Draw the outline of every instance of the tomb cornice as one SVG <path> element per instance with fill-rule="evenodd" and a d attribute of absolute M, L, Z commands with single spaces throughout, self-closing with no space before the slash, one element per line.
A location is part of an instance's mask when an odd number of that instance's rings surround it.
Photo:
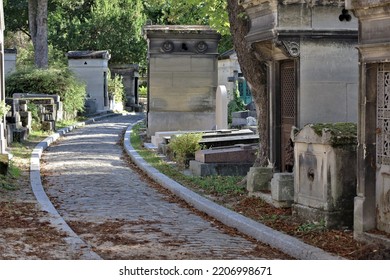
<path fill-rule="evenodd" d="M 357 47 L 359 50 L 361 57 L 361 61 L 364 63 L 377 63 L 390 62 L 390 43 L 382 44 L 384 43 L 380 43 L 376 44 L 361 44 Z"/>
<path fill-rule="evenodd" d="M 67 57 L 70 59 L 110 59 L 111 56 L 109 52 L 110 51 L 104 50 L 100 51 L 70 51 L 67 53 Z"/>
<path fill-rule="evenodd" d="M 146 25 L 143 30 L 146 38 L 164 38 L 168 36 L 171 38 L 174 37 L 182 38 L 187 35 L 189 36 L 193 35 L 200 36 L 203 38 L 219 38 L 220 34 L 216 31 L 208 26 L 202 25 Z"/>
<path fill-rule="evenodd" d="M 346 7 L 349 9 L 353 9 L 353 14 L 357 17 L 362 21 L 369 20 L 379 20 L 387 17 L 390 13 L 390 2 L 388 1 L 361 1 L 347 0 L 346 3 Z"/>

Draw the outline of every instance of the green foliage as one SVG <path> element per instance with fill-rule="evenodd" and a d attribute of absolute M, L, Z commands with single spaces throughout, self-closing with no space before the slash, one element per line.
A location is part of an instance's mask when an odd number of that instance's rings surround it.
<path fill-rule="evenodd" d="M 154 24 L 163 24 L 172 25 L 176 24 L 191 25 L 208 25 L 218 31 L 222 36 L 219 45 L 219 52 L 222 53 L 233 48 L 232 38 L 229 27 L 230 28 L 227 11 L 227 4 L 225 0 L 205 0 L 201 1 L 197 0 L 189 0 L 185 1 L 173 0 L 148 0 L 144 2 L 145 12 L 148 19 Z"/>
<path fill-rule="evenodd" d="M 201 149 L 199 142 L 202 138 L 202 133 L 184 133 L 186 134 L 179 135 L 171 138 L 170 142 L 168 146 L 173 153 L 174 158 L 179 166 L 183 167 L 187 165 L 187 159 L 195 156 L 195 152 Z"/>
<path fill-rule="evenodd" d="M 357 144 L 357 123 L 338 122 L 340 123 L 321 123 L 311 124 L 310 126 L 314 131 L 318 135 L 322 137 L 323 133 L 329 132 L 331 136 L 329 140 L 332 146 L 340 146 L 352 144 Z"/>
<path fill-rule="evenodd" d="M 148 90 L 146 86 L 140 86 L 139 89 L 139 96 L 142 97 L 147 97 L 147 90 Z"/>
<path fill-rule="evenodd" d="M 222 34 L 222 38 L 219 45 L 220 53 L 232 49 L 232 42 L 230 33 L 225 0 L 191 0 L 185 1 L 171 0 L 53 0 L 48 2 L 48 23 L 49 61 L 51 66 L 63 65 L 65 58 L 64 54 L 71 50 L 109 50 L 111 54 L 111 63 L 137 63 L 142 66 L 146 66 L 146 53 L 147 47 L 142 35 L 142 28 L 148 19 L 154 24 L 202 24 L 209 25 Z M 28 17 L 28 0 L 9 0 L 4 2 L 6 30 L 7 34 L 21 31 L 29 40 Z M 33 65 L 33 48 L 26 44 L 21 45 L 12 43 L 6 42 L 7 47 L 18 47 L 18 64 Z"/>
<path fill-rule="evenodd" d="M 326 229 L 326 224 L 324 220 L 322 220 L 318 222 L 311 222 L 305 223 L 301 225 L 297 228 L 297 231 L 300 232 L 306 233 L 311 232 L 322 231 Z"/>
<path fill-rule="evenodd" d="M 161 172 L 176 181 L 188 187 L 196 190 L 200 189 L 203 193 L 210 194 L 229 194 L 238 195 L 245 192 L 244 187 L 237 185 L 243 178 L 243 176 L 209 176 L 203 177 L 189 176 L 184 174 L 163 160 L 153 152 L 142 147 L 142 142 L 140 136 L 140 132 L 143 128 L 143 124 L 138 124 L 133 127 L 130 138 L 130 141 L 133 147 L 142 158 Z"/>
<path fill-rule="evenodd" d="M 15 157 L 27 159 L 30 158 L 31 154 L 31 150 L 28 149 L 24 144 L 17 142 L 12 142 L 10 145 L 11 150 L 12 150 L 11 152 L 13 155 Z"/>
<path fill-rule="evenodd" d="M 17 185 L 15 181 L 17 179 L 20 177 L 21 171 L 19 168 L 14 165 L 12 161 L 9 164 L 8 168 L 7 173 L 6 175 L 0 175 L 0 189 L 9 190 L 15 190 L 17 189 Z"/>
<path fill-rule="evenodd" d="M 209 194 L 217 194 L 221 195 L 232 194 L 244 194 L 244 187 L 237 185 L 244 178 L 241 176 L 207 176 L 205 177 L 190 177 L 189 180 L 194 184 L 198 186 L 202 189 Z"/>
<path fill-rule="evenodd" d="M 41 124 L 40 118 L 39 115 L 39 109 L 37 105 L 31 102 L 28 102 L 27 106 L 29 111 L 31 112 L 32 120 L 32 130 L 34 131 L 38 131 L 42 129 Z"/>
<path fill-rule="evenodd" d="M 4 100 L 1 100 L 0 103 L 0 118 L 1 118 L 7 114 L 7 113 L 11 108 L 10 106 L 6 104 Z M 1 123 L 1 119 L 0 121 Z"/>
<path fill-rule="evenodd" d="M 28 34 L 28 1 L 24 0 L 7 0 L 3 1 L 4 9 L 4 20 L 6 24 L 5 32 L 10 32 L 21 31 Z"/>
<path fill-rule="evenodd" d="M 109 75 L 108 73 L 108 91 L 110 95 L 111 93 L 116 103 L 123 103 L 125 100 L 125 95 L 123 82 L 123 78 L 120 76 L 115 74 L 113 78 L 110 73 Z"/>
<path fill-rule="evenodd" d="M 141 0 L 118 0 L 70 1 L 61 2 L 63 1 L 56 0 L 54 5 L 52 5 L 48 20 L 49 28 L 49 40 L 55 48 L 65 52 L 72 50 L 109 50 L 111 54 L 111 63 L 143 63 L 146 58 L 146 43 L 142 36 L 142 29 L 146 19 Z"/>
<path fill-rule="evenodd" d="M 63 103 L 64 111 L 69 115 L 73 115 L 76 111 L 80 112 L 84 110 L 84 103 L 86 94 L 85 85 L 77 80 L 74 76 L 72 72 L 65 68 L 36 69 L 34 68 L 23 68 L 6 77 L 6 95 L 12 97 L 12 93 L 44 93 L 48 94 L 59 95 Z"/>
<path fill-rule="evenodd" d="M 233 99 L 228 103 L 228 123 L 231 123 L 232 121 L 232 113 L 234 112 L 241 111 L 245 110 L 245 105 L 241 98 L 240 97 L 238 89 L 238 88 L 236 85 L 236 90 L 233 95 Z"/>

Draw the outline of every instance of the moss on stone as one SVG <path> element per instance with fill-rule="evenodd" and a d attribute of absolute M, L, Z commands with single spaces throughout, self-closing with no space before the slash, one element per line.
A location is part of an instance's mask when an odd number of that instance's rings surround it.
<path fill-rule="evenodd" d="M 325 133 L 330 133 L 331 137 L 330 142 L 332 146 L 337 146 L 349 144 L 357 144 L 357 124 L 353 123 L 344 123 L 325 123 L 311 124 L 310 126 L 314 131 L 317 135 L 321 136 Z"/>

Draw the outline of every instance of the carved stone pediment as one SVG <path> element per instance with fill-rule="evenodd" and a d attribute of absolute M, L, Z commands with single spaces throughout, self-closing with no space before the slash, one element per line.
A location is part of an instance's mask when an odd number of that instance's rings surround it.
<path fill-rule="evenodd" d="M 300 42 L 297 38 L 297 40 L 285 40 L 277 41 L 276 44 L 285 54 L 287 57 L 296 58 L 300 56 Z"/>

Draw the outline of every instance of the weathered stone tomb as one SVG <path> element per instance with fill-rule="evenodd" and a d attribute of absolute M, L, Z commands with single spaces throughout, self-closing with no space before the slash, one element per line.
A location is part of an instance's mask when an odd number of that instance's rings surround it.
<path fill-rule="evenodd" d="M 356 159 L 357 137 L 357 128 L 356 124 L 350 123 L 336 123 L 334 124 L 317 124 L 305 126 L 294 138 L 295 146 L 294 150 L 295 158 L 294 199 L 293 209 L 299 216 L 310 221 L 324 222 L 326 226 L 331 227 L 352 226 L 353 222 L 353 204 L 356 191 Z"/>
<path fill-rule="evenodd" d="M 109 52 L 104 50 L 105 51 L 71 51 L 67 53 L 69 69 L 75 73 L 78 78 L 86 83 L 87 98 L 85 104 L 85 111 L 87 114 L 100 113 L 109 110 L 109 101 L 107 77 L 108 73 L 108 62 L 110 58 Z"/>
<path fill-rule="evenodd" d="M 215 128 L 215 105 L 218 76 L 218 68 L 217 64 L 219 33 L 206 26 L 166 26 L 148 25 L 144 29 L 148 44 L 148 101 L 147 112 L 148 134 L 152 135 L 157 131 L 198 130 L 209 130 Z"/>

